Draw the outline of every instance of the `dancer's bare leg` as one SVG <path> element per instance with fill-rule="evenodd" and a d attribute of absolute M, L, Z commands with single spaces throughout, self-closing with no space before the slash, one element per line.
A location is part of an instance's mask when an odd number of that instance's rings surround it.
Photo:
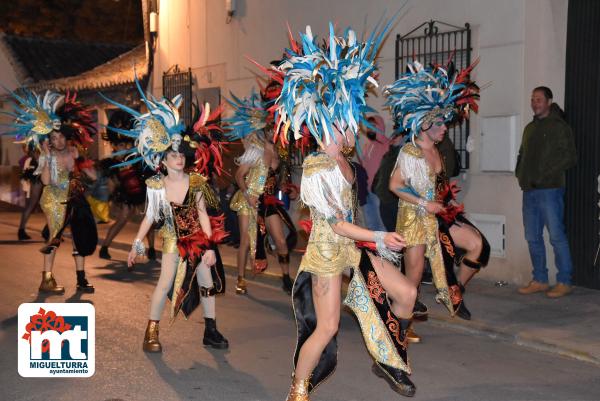
<path fill-rule="evenodd" d="M 393 301 L 391 305 L 392 312 L 398 317 L 402 319 L 407 319 L 411 318 L 417 294 L 417 287 L 408 279 L 394 266 L 390 262 L 372 254 L 368 254 L 374 269 L 379 279 L 389 298 Z"/>
<path fill-rule="evenodd" d="M 159 321 L 162 315 L 167 297 L 168 294 L 173 284 L 177 268 L 178 254 L 174 253 L 162 253 L 161 270 L 158 282 L 155 288 L 151 299 L 150 310 L 150 320 Z"/>
<path fill-rule="evenodd" d="M 118 214 L 115 222 L 111 225 L 103 242 L 101 247 L 109 247 L 112 242 L 126 224 L 133 210 L 130 206 L 126 204 L 122 204 L 120 210 Z"/>
<path fill-rule="evenodd" d="M 406 273 L 406 277 L 417 289 L 421 280 L 424 268 L 425 262 L 425 245 L 418 245 L 416 246 L 410 247 L 405 250 L 404 260 Z"/>
<path fill-rule="evenodd" d="M 465 224 L 454 224 L 450 229 L 450 234 L 456 246 L 466 251 L 464 258 L 469 260 L 473 262 L 477 262 L 482 250 L 483 245 L 480 233 L 474 228 Z M 459 280 L 464 287 L 479 270 L 465 265 L 463 258 L 463 263 L 461 263 L 459 274 Z"/>
<path fill-rule="evenodd" d="M 54 249 L 48 254 L 44 254 L 44 271 L 47 272 L 52 272 L 54 262 L 56 253 L 56 249 Z"/>
<path fill-rule="evenodd" d="M 245 276 L 245 271 L 249 249 L 250 241 L 248 230 L 249 228 L 249 216 L 240 214 L 238 216 L 239 223 L 240 237 L 240 245 L 237 254 L 237 258 L 238 276 L 243 277 Z"/>
<path fill-rule="evenodd" d="M 289 253 L 284 232 L 284 224 L 281 218 L 278 214 L 274 214 L 266 218 L 266 227 L 268 232 L 275 241 L 276 248 L 278 255 L 288 255 Z M 279 263 L 281 270 L 284 275 L 289 275 L 289 261 L 283 262 L 280 257 Z"/>
<path fill-rule="evenodd" d="M 26 206 L 22 213 L 19 228 L 21 230 L 26 230 L 26 225 L 32 213 L 35 208 L 39 203 L 43 189 L 43 185 L 41 182 L 37 182 L 30 185 L 30 195 L 27 201 Z"/>
<path fill-rule="evenodd" d="M 317 320 L 317 325 L 315 330 L 308 338 L 302 346 L 299 353 L 295 371 L 295 381 L 299 382 L 304 379 L 307 379 L 317 365 L 323 351 L 329 342 L 335 335 L 339 328 L 341 297 L 341 290 L 342 276 L 338 275 L 330 277 L 320 277 L 312 274 L 312 291 L 313 299 Z"/>

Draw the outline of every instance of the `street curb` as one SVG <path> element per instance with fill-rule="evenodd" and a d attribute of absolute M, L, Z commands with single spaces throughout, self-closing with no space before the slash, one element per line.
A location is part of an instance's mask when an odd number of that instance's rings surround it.
<path fill-rule="evenodd" d="M 427 319 L 439 327 L 448 328 L 466 333 L 488 337 L 493 339 L 507 342 L 533 350 L 562 356 L 600 366 L 600 359 L 587 352 L 553 344 L 527 334 L 514 333 L 480 321 L 465 321 L 459 318 L 453 318 L 443 314 L 433 313 L 430 311 Z"/>
<path fill-rule="evenodd" d="M 594 356 L 587 352 L 543 341 L 538 338 L 526 334 L 514 333 L 480 321 L 468 321 L 458 318 L 453 318 L 445 314 L 432 312 L 430 311 L 428 315 L 428 321 L 439 327 L 447 328 L 465 333 L 487 337 L 492 339 L 511 343 L 531 350 L 553 354 L 600 366 L 600 358 Z M 281 275 L 269 271 L 256 275 L 251 273 L 246 275 L 246 280 L 252 282 L 258 282 L 275 288 L 280 289 L 281 279 Z M 111 248 L 127 251 L 131 248 L 131 244 L 116 241 L 112 241 Z M 237 277 L 237 267 L 224 264 L 224 267 L 229 276 Z M 18 225 L 8 222 L 2 222 L 1 224 L 12 227 L 18 228 Z M 26 229 L 42 233 L 41 230 L 29 227 Z M 98 245 L 102 244 L 103 238 L 99 238 Z M 160 249 L 157 249 L 157 257 L 161 253 Z M 252 272 L 248 268 L 246 272 Z"/>

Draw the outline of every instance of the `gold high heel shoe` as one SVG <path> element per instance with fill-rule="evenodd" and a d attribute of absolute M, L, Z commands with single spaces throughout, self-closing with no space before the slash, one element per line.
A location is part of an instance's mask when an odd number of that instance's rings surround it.
<path fill-rule="evenodd" d="M 415 332 L 413 328 L 412 322 L 407 330 L 406 335 L 407 342 L 412 343 L 420 343 L 421 341 L 421 337 Z"/>
<path fill-rule="evenodd" d="M 146 330 L 143 345 L 143 351 L 148 352 L 155 353 L 162 352 L 162 347 L 159 341 L 159 321 L 149 320 Z"/>
<path fill-rule="evenodd" d="M 305 379 L 297 380 L 293 374 L 292 378 L 292 382 L 288 396 L 286 401 L 310 401 L 309 397 L 309 393 L 308 386 L 309 388 L 310 377 Z"/>
<path fill-rule="evenodd" d="M 236 294 L 241 294 L 239 295 L 247 294 L 247 284 L 245 278 L 241 276 L 238 276 L 237 280 L 236 289 Z"/>
<path fill-rule="evenodd" d="M 42 271 L 42 279 L 41 283 L 39 287 L 39 292 L 43 292 L 59 294 L 63 294 L 65 291 L 64 287 L 57 284 L 53 276 L 52 272 Z"/>

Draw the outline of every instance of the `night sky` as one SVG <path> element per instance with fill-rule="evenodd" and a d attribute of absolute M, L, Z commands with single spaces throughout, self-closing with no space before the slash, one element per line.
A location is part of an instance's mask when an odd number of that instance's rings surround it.
<path fill-rule="evenodd" d="M 87 42 L 118 43 L 130 43 L 135 44 L 143 42 L 141 0 L 11 0 L 0 2 L 0 30 L 8 34 L 41 37 L 55 39 L 67 39 Z"/>

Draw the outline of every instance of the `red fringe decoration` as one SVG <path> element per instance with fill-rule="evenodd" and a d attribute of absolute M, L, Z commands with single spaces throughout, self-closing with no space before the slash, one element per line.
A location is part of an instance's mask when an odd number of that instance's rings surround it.
<path fill-rule="evenodd" d="M 441 189 L 438 194 L 438 198 L 444 203 L 445 207 L 444 211 L 436 215 L 441 218 L 447 223 L 449 224 L 456 220 L 456 216 L 460 214 L 464 213 L 464 205 L 455 203 L 456 196 L 460 191 L 456 181 L 450 182 Z"/>
<path fill-rule="evenodd" d="M 263 204 L 266 206 L 271 206 L 284 205 L 284 203 L 275 196 L 273 195 L 265 195 L 263 198 Z"/>
<path fill-rule="evenodd" d="M 89 169 L 94 168 L 94 161 L 90 159 L 80 158 L 76 160 L 76 169 L 80 171 L 83 169 Z"/>
<path fill-rule="evenodd" d="M 217 216 L 209 216 L 212 232 L 211 241 L 215 244 L 221 243 L 229 234 L 225 229 L 225 214 L 221 214 Z"/>
<path fill-rule="evenodd" d="M 366 249 L 374 251 L 376 251 L 376 246 L 375 242 L 360 241 L 356 241 L 355 243 L 358 248 L 361 249 Z"/>
<path fill-rule="evenodd" d="M 78 94 L 67 91 L 64 100 L 64 104 L 59 108 L 58 113 L 61 119 L 64 130 L 72 141 L 86 150 L 93 142 L 93 138 L 97 132 L 94 119 L 92 115 L 92 109 L 76 100 Z"/>
<path fill-rule="evenodd" d="M 201 113 L 199 119 L 194 123 L 193 128 L 194 133 L 189 140 L 192 147 L 195 148 L 195 162 L 194 171 L 207 176 L 209 173 L 209 167 L 214 168 L 217 174 L 221 175 L 223 168 L 222 152 L 225 150 L 221 143 L 213 139 L 213 133 L 220 133 L 224 132 L 218 121 L 224 109 L 224 105 L 222 103 L 207 116 L 208 110 L 202 105 L 200 105 Z"/>
<path fill-rule="evenodd" d="M 177 242 L 177 246 L 181 257 L 193 260 L 199 260 L 205 251 L 211 249 L 229 235 L 224 229 L 224 222 L 225 216 L 222 214 L 218 216 L 209 216 L 212 232 L 211 238 L 209 237 L 202 231 L 197 231 L 196 233 L 183 237 L 178 238 Z"/>
<path fill-rule="evenodd" d="M 300 220 L 298 223 L 301 229 L 307 233 L 309 236 L 312 230 L 312 220 L 308 219 L 304 219 L 306 220 Z"/>

